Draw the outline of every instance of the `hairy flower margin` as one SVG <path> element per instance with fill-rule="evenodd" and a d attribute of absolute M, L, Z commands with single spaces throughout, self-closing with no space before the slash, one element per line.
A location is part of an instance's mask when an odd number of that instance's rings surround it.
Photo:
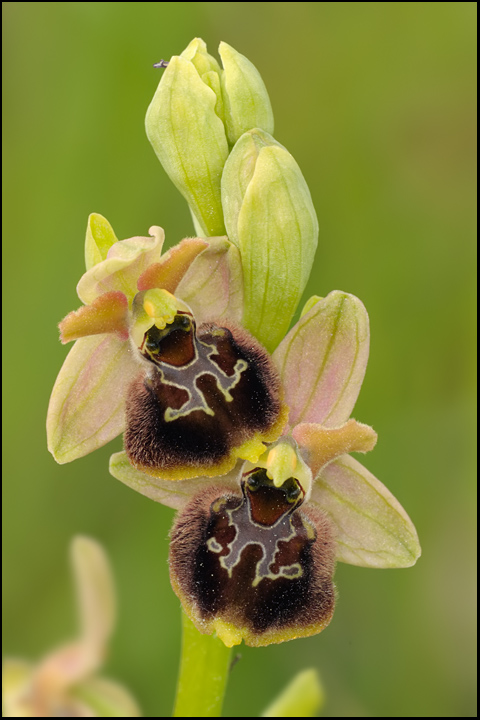
<path fill-rule="evenodd" d="M 71 562 L 75 577 L 80 621 L 80 638 L 55 650 L 36 664 L 11 658 L 4 661 L 2 677 L 4 717 L 141 717 L 140 710 L 130 693 L 120 684 L 96 675 L 104 662 L 115 621 L 116 601 L 112 575 L 108 559 L 102 547 L 95 540 L 77 535 L 72 541 L 70 550 Z"/>
<path fill-rule="evenodd" d="M 340 291 L 309 299 L 299 321 L 284 338 L 308 278 L 317 242 L 318 224 L 308 188 L 294 158 L 273 137 L 273 115 L 264 85 L 252 63 L 228 46 L 220 45 L 223 71 L 198 38 L 182 54 L 171 59 L 147 113 L 147 134 L 164 168 L 189 204 L 198 234 L 206 237 L 188 238 L 162 256 L 163 230 L 153 226 L 150 237 L 118 241 L 105 218 L 90 215 L 85 252 L 87 271 L 76 288 L 84 306 L 60 322 L 62 342 L 77 340 L 63 366 L 52 393 L 47 422 L 49 448 L 58 462 L 67 462 L 93 451 L 125 430 L 125 451 L 111 456 L 110 473 L 140 493 L 179 511 L 170 536 L 170 573 L 172 586 L 199 632 L 216 633 L 228 647 L 243 641 L 255 647 L 318 633 L 329 623 L 335 605 L 334 569 L 336 560 L 368 567 L 409 567 L 421 555 L 415 527 L 391 493 L 348 453 L 372 450 L 377 438 L 373 429 L 350 418 L 365 374 L 369 345 L 368 315 L 360 300 Z"/>

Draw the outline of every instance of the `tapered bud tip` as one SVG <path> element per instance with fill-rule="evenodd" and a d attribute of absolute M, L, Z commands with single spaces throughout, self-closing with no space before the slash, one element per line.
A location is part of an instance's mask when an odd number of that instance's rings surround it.
<path fill-rule="evenodd" d="M 225 235 L 220 196 L 220 183 L 221 175 L 228 153 L 228 144 L 222 119 L 222 99 L 216 61 L 205 53 L 199 40 L 195 45 L 191 44 L 182 55 L 172 57 L 162 76 L 146 115 L 146 128 L 147 136 L 159 160 L 172 181 L 187 201 L 203 236 Z M 211 75 L 217 75 L 216 82 Z"/>
<path fill-rule="evenodd" d="M 200 77 L 207 73 L 212 71 L 217 73 L 221 73 L 221 69 L 216 59 L 208 53 L 206 43 L 200 38 L 194 38 L 187 47 L 181 54 L 181 56 L 191 62 L 195 67 Z"/>
<path fill-rule="evenodd" d="M 221 42 L 219 48 L 224 70 L 222 77 L 222 85 L 225 110 L 225 118 L 228 141 L 233 146 L 243 133 L 253 128 L 261 128 L 272 135 L 274 128 L 274 122 L 273 113 L 269 97 L 264 83 L 258 71 L 252 63 L 228 44 Z"/>

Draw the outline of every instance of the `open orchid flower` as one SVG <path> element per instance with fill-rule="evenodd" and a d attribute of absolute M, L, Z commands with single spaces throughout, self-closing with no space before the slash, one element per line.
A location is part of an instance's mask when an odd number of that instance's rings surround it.
<path fill-rule="evenodd" d="M 238 249 L 225 238 L 187 238 L 162 256 L 163 229 L 152 226 L 150 236 L 118 241 L 105 218 L 92 214 L 86 233 L 86 271 L 76 289 L 84 305 L 60 322 L 61 342 L 77 341 L 63 365 L 52 392 L 47 421 L 48 447 L 58 462 L 69 462 L 98 448 L 125 430 L 125 448 L 133 465 L 150 474 L 173 479 L 228 473 L 239 458 L 255 461 L 265 451 L 265 443 L 277 439 L 285 423 L 286 413 L 277 371 L 263 347 L 238 325 L 242 317 L 242 272 Z"/>
<path fill-rule="evenodd" d="M 350 418 L 365 374 L 369 348 L 368 316 L 362 303 L 352 295 L 335 291 L 322 300 L 315 298 L 307 306 L 300 320 L 280 344 L 273 357 L 285 389 L 285 400 L 291 412 L 281 438 L 271 444 L 257 461 L 241 463 L 227 475 L 213 480 L 202 478 L 173 483 L 160 477 L 154 479 L 133 468 L 124 452 L 111 456 L 110 471 L 116 478 L 145 495 L 180 511 L 172 529 L 170 551 L 170 573 L 173 587 L 187 613 L 202 633 L 216 633 L 229 647 L 244 640 L 248 645 L 261 646 L 318 633 L 331 621 L 335 600 L 333 577 L 335 560 L 368 567 L 406 567 L 414 564 L 421 553 L 414 524 L 394 497 L 366 468 L 349 456 L 349 452 L 366 452 L 374 447 L 377 434 L 369 427 Z"/>
<path fill-rule="evenodd" d="M 95 675 L 103 664 L 115 621 L 115 593 L 109 563 L 104 551 L 96 541 L 85 537 L 76 536 L 71 544 L 71 559 L 75 575 L 80 619 L 80 639 L 59 648 L 45 657 L 36 665 L 19 660 L 7 659 L 3 666 L 3 717 L 99 717 L 103 716 L 140 717 L 140 710 L 131 695 L 120 684 Z"/>

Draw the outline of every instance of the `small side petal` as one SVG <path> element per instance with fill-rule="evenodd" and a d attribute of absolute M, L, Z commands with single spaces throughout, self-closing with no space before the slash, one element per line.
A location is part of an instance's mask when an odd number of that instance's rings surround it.
<path fill-rule="evenodd" d="M 131 301 L 137 292 L 137 281 L 144 271 L 152 264 L 160 261 L 164 237 L 164 230 L 156 225 L 149 229 L 151 237 L 135 237 L 117 242 L 109 250 L 106 259 L 94 266 L 83 275 L 77 286 L 77 293 L 83 304 L 89 304 L 105 292 L 120 291 Z"/>
<path fill-rule="evenodd" d="M 295 425 L 302 422 L 319 423 L 327 427 L 336 427 L 342 425 L 349 418 L 358 396 L 365 373 L 369 350 L 369 329 L 368 316 L 364 306 L 355 296 L 335 290 L 314 305 L 297 323 L 280 344 L 274 353 L 273 357 L 285 386 L 287 404 L 290 408 L 290 424 Z"/>
<path fill-rule="evenodd" d="M 123 293 L 114 291 L 105 293 L 96 299 L 91 305 L 83 306 L 76 311 L 70 313 L 58 324 L 61 332 L 60 339 L 63 344 L 86 336 L 109 333 L 116 333 L 123 340 L 128 340 L 128 304 L 127 299 Z"/>
<path fill-rule="evenodd" d="M 413 566 L 421 553 L 417 532 L 412 522 L 400 504 L 384 485 L 356 460 L 346 455 L 325 466 L 314 484 L 310 501 L 329 517 L 335 526 L 337 542 L 337 559 L 342 562 L 360 566 L 376 568 L 395 568 Z"/>
<path fill-rule="evenodd" d="M 177 286 L 182 279 L 194 259 L 203 251 L 208 247 L 208 241 L 204 239 L 196 237 L 197 238 L 186 238 L 174 247 L 163 256 L 160 262 L 153 264 L 143 272 L 138 281 L 137 286 L 139 291 L 144 291 L 155 288 L 162 288 L 171 293 L 175 293 Z"/>
<path fill-rule="evenodd" d="M 79 339 L 68 355 L 59 373 L 51 395 L 47 418 L 47 432 L 48 448 L 58 463 L 62 464 L 83 456 L 104 445 L 123 431 L 125 423 L 125 398 L 128 386 L 138 370 L 137 360 L 134 356 L 129 345 L 113 335 L 104 335 Z"/>
<path fill-rule="evenodd" d="M 190 306 L 199 324 L 207 320 L 227 319 L 235 323 L 241 323 L 243 312 L 243 279 L 241 259 L 239 249 L 224 237 L 208 238 L 209 247 L 197 257 L 190 266 L 176 289 L 176 294 Z"/>
<path fill-rule="evenodd" d="M 311 470 L 314 479 L 321 468 L 336 458 L 346 453 L 355 452 L 367 452 L 373 449 L 377 440 L 377 433 L 369 426 L 350 419 L 347 423 L 337 428 L 327 428 L 321 425 L 312 423 L 301 423 L 292 430 L 292 435 L 305 454 L 304 458 Z"/>
<path fill-rule="evenodd" d="M 150 476 L 134 468 L 131 464 L 126 453 L 122 451 L 111 455 L 109 469 L 111 475 L 129 487 L 150 499 L 177 510 L 182 509 L 189 501 L 193 495 L 212 483 L 212 478 L 200 477 L 188 480 L 172 481 Z M 231 485 L 233 491 L 239 489 L 239 478 L 240 464 L 229 473 L 221 477 L 222 485 Z"/>
<path fill-rule="evenodd" d="M 102 546 L 93 539 L 82 536 L 76 536 L 71 543 L 71 560 L 75 576 L 82 637 L 89 646 L 93 656 L 98 658 L 99 663 L 104 659 L 106 648 L 114 627 L 116 616 L 116 604 L 114 582 L 108 558 Z"/>

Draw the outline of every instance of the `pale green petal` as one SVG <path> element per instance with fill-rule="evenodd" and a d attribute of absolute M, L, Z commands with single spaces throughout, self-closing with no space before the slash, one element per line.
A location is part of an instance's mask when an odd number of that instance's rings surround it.
<path fill-rule="evenodd" d="M 314 668 L 300 671 L 281 692 L 279 695 L 262 714 L 262 717 L 313 717 L 317 715 L 324 703 L 324 692 L 318 676 L 318 672 Z"/>
<path fill-rule="evenodd" d="M 93 266 L 106 259 L 108 251 L 112 245 L 118 241 L 112 227 L 106 218 L 101 215 L 93 212 L 88 219 L 85 244 L 85 260 L 87 272 Z"/>
<path fill-rule="evenodd" d="M 323 468 L 313 486 L 310 502 L 315 505 L 330 518 L 336 531 L 337 541 L 337 559 L 342 562 L 371 568 L 395 568 L 413 566 L 421 553 L 417 533 L 413 524 L 403 508 L 387 488 L 362 465 L 347 454 Z"/>
<path fill-rule="evenodd" d="M 191 307 L 198 324 L 206 320 L 228 319 L 235 323 L 241 323 L 243 312 L 243 278 L 239 249 L 225 238 L 208 238 L 209 247 L 198 256 L 192 263 L 177 287 L 176 294 Z"/>
<path fill-rule="evenodd" d="M 201 477 L 193 479 L 174 481 L 164 480 L 150 476 L 134 468 L 131 464 L 126 453 L 122 451 L 111 456 L 109 469 L 111 474 L 117 479 L 134 490 L 157 502 L 178 510 L 184 507 L 195 493 L 217 481 L 223 486 L 230 486 L 238 491 L 239 485 L 239 466 L 226 475 L 216 479 Z"/>
<path fill-rule="evenodd" d="M 104 445 L 123 431 L 125 423 L 125 397 L 128 386 L 139 370 L 138 362 L 129 345 L 113 335 L 100 335 L 77 340 L 62 366 L 51 395 L 47 418 L 47 432 L 48 448 L 58 462 L 62 464 L 83 456 Z"/>
<path fill-rule="evenodd" d="M 114 582 L 110 565 L 108 558 L 103 548 L 96 540 L 83 536 L 76 536 L 72 541 L 70 550 L 76 585 L 81 628 L 81 636 L 91 649 L 92 653 L 102 661 L 115 624 L 116 614 L 116 603 Z"/>
<path fill-rule="evenodd" d="M 349 418 L 359 394 L 367 365 L 369 350 L 369 325 L 367 311 L 361 302 L 355 296 L 335 290 L 314 305 L 296 324 L 276 349 L 273 357 L 285 386 L 286 402 L 290 409 L 289 423 L 293 426 L 299 423 L 317 423 L 330 427 L 340 426 Z"/>
<path fill-rule="evenodd" d="M 225 120 L 228 140 L 232 146 L 243 133 L 254 128 L 259 128 L 273 135 L 274 127 L 273 112 L 267 90 L 259 72 L 249 60 L 225 42 L 220 42 L 219 53 L 222 60 L 224 71 L 221 77 L 225 112 Z"/>
<path fill-rule="evenodd" d="M 128 690 L 118 683 L 108 679 L 99 677 L 92 677 L 76 686 L 71 692 L 72 696 L 77 699 L 92 712 L 92 717 L 141 717 L 141 711 L 136 701 Z"/>
<path fill-rule="evenodd" d="M 84 304 L 89 304 L 105 292 L 118 291 L 123 292 L 130 303 L 138 290 L 137 281 L 141 274 L 153 263 L 160 261 L 164 237 L 164 230 L 156 225 L 149 229 L 151 237 L 135 237 L 124 240 L 118 242 L 109 249 L 107 258 L 93 267 L 84 274 L 77 285 L 77 294 Z"/>
<path fill-rule="evenodd" d="M 223 123 L 215 112 L 217 97 L 214 91 L 203 82 L 192 62 L 183 57 L 173 56 L 164 72 L 146 116 L 146 132 L 157 156 L 171 180 L 187 201 L 202 229 L 201 235 L 214 236 L 225 234 L 221 201 L 220 184 L 223 167 L 228 156 L 228 145 Z"/>

